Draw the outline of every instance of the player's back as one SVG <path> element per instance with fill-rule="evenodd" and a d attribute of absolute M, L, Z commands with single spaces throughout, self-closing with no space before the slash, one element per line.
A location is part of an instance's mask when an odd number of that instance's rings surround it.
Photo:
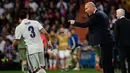
<path fill-rule="evenodd" d="M 40 31 L 42 28 L 39 22 L 32 20 L 24 19 L 18 27 L 17 25 L 17 29 L 20 30 L 21 36 L 24 38 L 25 44 L 27 47 L 30 53 L 33 53 L 43 51 L 43 46 L 40 35 Z"/>

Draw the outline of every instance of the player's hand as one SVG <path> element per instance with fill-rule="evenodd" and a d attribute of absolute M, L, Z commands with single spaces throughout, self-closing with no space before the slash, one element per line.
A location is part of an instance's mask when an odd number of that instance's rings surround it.
<path fill-rule="evenodd" d="M 69 20 L 67 21 L 71 23 L 69 24 L 74 24 L 75 22 L 75 20 Z"/>
<path fill-rule="evenodd" d="M 48 44 L 49 47 L 52 51 L 53 47 L 52 44 Z"/>
<path fill-rule="evenodd" d="M 48 44 L 49 48 L 53 49 L 53 45 L 52 47 L 51 41 L 48 41 Z"/>

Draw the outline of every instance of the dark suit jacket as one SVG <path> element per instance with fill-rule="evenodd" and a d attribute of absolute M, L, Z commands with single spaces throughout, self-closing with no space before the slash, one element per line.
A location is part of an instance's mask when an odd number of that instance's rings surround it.
<path fill-rule="evenodd" d="M 115 38 L 117 45 L 119 45 L 123 47 L 123 46 L 128 47 L 130 47 L 130 20 L 126 18 L 122 18 L 120 19 L 119 19 L 115 22 L 114 27 Z"/>
<path fill-rule="evenodd" d="M 103 44 L 111 42 L 113 42 L 113 38 L 111 34 L 110 33 L 109 21 L 108 17 L 104 12 L 97 10 L 96 11 L 93 15 L 91 15 L 88 20 L 88 21 L 82 23 L 78 22 L 75 22 L 74 26 L 76 26 L 84 28 L 89 27 L 89 34 L 88 32 L 89 39 L 89 43 L 92 45 L 96 45 Z"/>

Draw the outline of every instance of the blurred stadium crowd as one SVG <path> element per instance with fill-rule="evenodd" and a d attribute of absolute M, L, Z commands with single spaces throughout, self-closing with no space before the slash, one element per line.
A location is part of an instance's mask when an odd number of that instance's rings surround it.
<path fill-rule="evenodd" d="M 124 8 L 126 11 L 126 17 L 129 18 L 130 18 L 130 0 L 0 0 L 0 69 L 19 69 L 20 67 L 20 60 L 19 49 L 17 48 L 14 50 L 13 50 L 11 45 L 13 40 L 14 40 L 14 32 L 15 28 L 19 23 L 18 15 L 20 10 L 23 9 L 27 9 L 29 13 L 30 19 L 37 20 L 41 23 L 44 28 L 53 35 L 58 33 L 60 28 L 64 27 L 65 28 L 65 32 L 68 32 L 70 29 L 70 33 L 73 35 L 78 33 L 73 32 L 73 28 L 68 22 L 68 18 L 70 18 L 70 17 L 75 19 L 76 17 L 76 13 L 79 11 L 80 5 L 87 1 L 94 1 L 96 4 L 98 9 L 103 11 L 109 16 L 111 31 L 113 34 L 113 23 L 117 20 L 115 16 L 116 9 L 120 8 Z M 85 39 L 85 42 L 80 42 L 79 38 L 78 40 L 78 45 L 79 43 L 81 47 L 80 48 L 82 49 L 85 45 L 85 47 L 89 45 L 88 44 Z M 83 56 L 86 54 L 82 53 L 83 54 L 85 54 L 79 57 L 86 58 L 90 57 L 88 56 Z M 94 50 L 90 48 L 92 47 L 86 47 L 91 49 L 92 52 Z M 95 63 L 95 61 L 94 60 L 94 65 L 91 67 L 94 67 Z M 81 64 L 84 64 L 82 61 Z M 88 50 L 87 48 L 86 50 Z M 79 51 L 81 52 L 81 50 Z M 91 52 L 90 54 L 92 54 Z M 12 67 L 13 66 L 15 67 Z"/>

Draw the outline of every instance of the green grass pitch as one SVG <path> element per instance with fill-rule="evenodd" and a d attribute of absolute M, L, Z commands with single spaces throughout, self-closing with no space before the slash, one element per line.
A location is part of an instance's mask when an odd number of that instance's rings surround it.
<path fill-rule="evenodd" d="M 47 70 L 47 73 L 104 73 L 101 71 L 97 71 L 94 69 L 83 69 L 79 71 L 74 71 L 70 70 L 69 72 L 62 72 L 59 70 L 54 70 L 56 71 L 51 70 L 53 71 Z M 24 73 L 21 71 L 0 71 L 0 73 Z M 114 72 L 116 73 L 121 73 L 119 70 L 117 71 Z"/>

